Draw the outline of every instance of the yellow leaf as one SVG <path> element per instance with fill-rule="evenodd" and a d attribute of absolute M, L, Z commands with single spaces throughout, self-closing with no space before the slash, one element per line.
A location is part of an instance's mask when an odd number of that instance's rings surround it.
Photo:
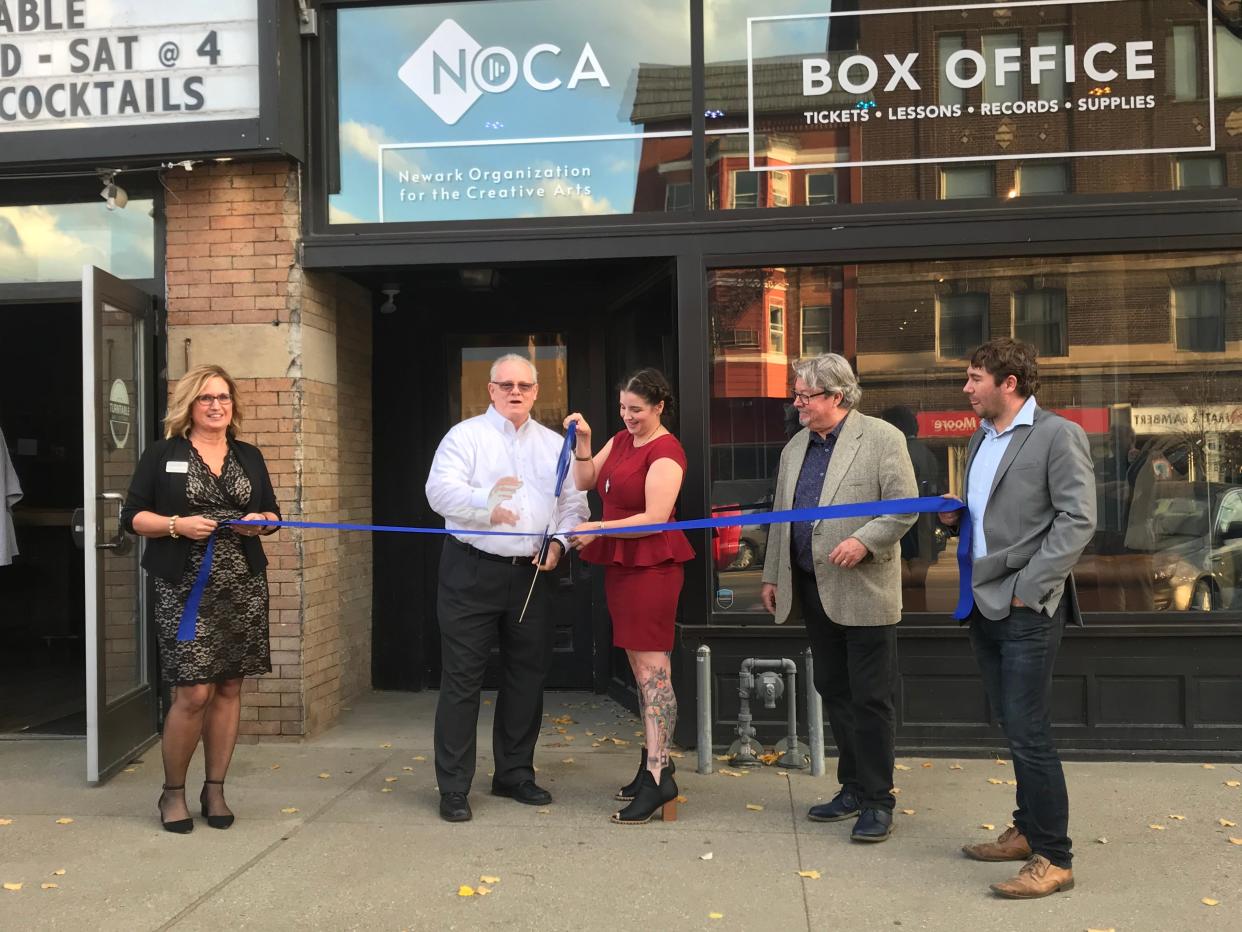
<path fill-rule="evenodd" d="M 991 831 L 995 830 L 995 825 L 988 823 L 984 823 L 979 826 L 985 830 Z"/>
<path fill-rule="evenodd" d="M 485 875 L 480 877 L 480 882 L 485 884 L 494 885 L 500 882 L 501 878 L 494 876 L 489 876 Z"/>
<path fill-rule="evenodd" d="M 44 890 L 56 889 L 60 886 L 58 884 L 50 882 L 45 882 L 41 884 L 41 889 Z"/>
<path fill-rule="evenodd" d="M 787 778 L 789 777 L 789 773 L 784 771 L 777 771 L 778 776 Z"/>
<path fill-rule="evenodd" d="M 682 752 L 670 751 L 668 756 L 675 758 L 684 758 L 685 755 Z"/>
<path fill-rule="evenodd" d="M 959 771 L 963 770 L 962 765 L 954 763 L 950 765 L 949 769 L 952 770 Z"/>
<path fill-rule="evenodd" d="M 475 895 L 475 891 L 473 887 L 466 885 L 461 885 L 458 890 L 457 896 L 462 897 L 470 897 Z"/>
<path fill-rule="evenodd" d="M 1204 769 L 1210 770 L 1215 769 L 1215 764 L 1206 763 L 1202 765 L 1203 770 Z"/>
<path fill-rule="evenodd" d="M 678 795 L 675 800 L 680 804 L 684 804 L 688 802 L 688 798 L 684 795 Z"/>
<path fill-rule="evenodd" d="M 925 762 L 920 766 L 924 769 L 930 769 L 935 765 L 931 762 Z"/>
<path fill-rule="evenodd" d="M 613 745 L 622 746 L 627 746 L 630 744 L 629 740 L 620 739 L 616 738 L 612 738 Z"/>
<path fill-rule="evenodd" d="M 486 896 L 492 892 L 491 888 L 484 886 L 479 886 L 476 891 L 478 895 L 482 896 Z"/>
<path fill-rule="evenodd" d="M 1006 766 L 1007 762 L 999 758 L 994 761 L 997 766 Z"/>
<path fill-rule="evenodd" d="M 989 784 L 998 785 L 1004 785 L 1004 781 L 996 778 L 988 778 L 987 781 Z"/>
<path fill-rule="evenodd" d="M 1087 929 L 1086 932 L 1116 932 L 1115 927 L 1110 927 L 1107 929 Z"/>
<path fill-rule="evenodd" d="M 900 795 L 901 791 L 900 787 L 892 787 L 890 791 L 894 796 Z"/>
<path fill-rule="evenodd" d="M 421 762 L 424 762 L 428 759 L 424 756 L 421 755 L 412 757 L 413 760 Z"/>
<path fill-rule="evenodd" d="M 711 912 L 708 914 L 708 918 L 714 920 L 723 919 L 725 914 L 717 912 Z"/>
<path fill-rule="evenodd" d="M 136 773 L 138 769 L 134 767 L 125 768 L 122 772 L 125 773 Z"/>
<path fill-rule="evenodd" d="M 576 724 L 570 715 L 564 715 L 551 719 L 552 723 L 558 725 Z"/>
<path fill-rule="evenodd" d="M 398 781 L 398 777 L 394 776 L 388 776 L 384 778 L 386 783 L 393 783 Z"/>
<path fill-rule="evenodd" d="M 732 759 L 727 755 L 718 755 L 714 758 L 718 761 L 723 762 L 727 762 Z"/>
<path fill-rule="evenodd" d="M 1236 827 L 1237 823 L 1228 819 L 1220 818 L 1217 823 L 1224 827 Z"/>
<path fill-rule="evenodd" d="M 73 823 L 74 819 L 67 817 L 63 817 L 56 820 L 56 824 L 65 825 Z"/>
<path fill-rule="evenodd" d="M 1017 783 L 1016 779 L 1010 779 L 1012 780 L 1008 780 L 1004 781 L 1006 785 L 1016 786 L 1018 784 Z"/>
<path fill-rule="evenodd" d="M 1170 814 L 1167 818 L 1178 821 L 1185 821 L 1186 816 L 1177 814 Z"/>
<path fill-rule="evenodd" d="M 571 764 L 575 763 L 574 758 L 570 757 L 561 760 L 563 764 Z"/>
<path fill-rule="evenodd" d="M 896 764 L 894 769 L 900 771 L 909 771 L 911 768 L 903 764 Z"/>
<path fill-rule="evenodd" d="M 414 768 L 413 768 L 409 766 L 405 766 L 401 769 L 405 772 L 413 772 Z"/>
<path fill-rule="evenodd" d="M 633 733 L 635 737 L 644 737 L 645 733 L 642 731 L 636 731 Z"/>
<path fill-rule="evenodd" d="M 276 770 L 280 769 L 281 765 L 278 763 L 271 765 L 271 770 Z"/>
<path fill-rule="evenodd" d="M 67 873 L 65 869 L 59 869 L 52 872 L 53 876 L 63 876 Z"/>
<path fill-rule="evenodd" d="M 774 752 L 770 752 L 759 755 L 759 760 L 766 765 L 770 766 L 776 762 L 780 757 L 780 755 Z"/>
<path fill-rule="evenodd" d="M 1228 839 L 1230 844 L 1237 846 L 1242 846 L 1242 838 L 1237 838 L 1231 837 Z"/>
<path fill-rule="evenodd" d="M 1219 905 L 1219 901 L 1213 898 L 1206 897 L 1201 899 L 1201 901 L 1204 905 L 1212 907 Z"/>
<path fill-rule="evenodd" d="M 820 879 L 822 874 L 817 870 L 806 870 L 804 871 L 798 871 L 798 876 L 808 879 Z"/>
<path fill-rule="evenodd" d="M 3 889 L 13 892 L 21 891 L 23 883 L 19 882 L 5 882 L 3 885 Z"/>
<path fill-rule="evenodd" d="M 555 728 L 556 733 L 560 735 L 567 735 L 567 729 L 559 726 Z"/>
<path fill-rule="evenodd" d="M 1149 829 L 1160 831 L 1164 831 L 1167 827 L 1161 824 L 1149 824 Z"/>
<path fill-rule="evenodd" d="M 327 772 L 322 772 L 318 774 L 318 778 L 324 780 L 331 778 L 331 774 Z"/>
<path fill-rule="evenodd" d="M 901 812 L 905 815 L 911 816 L 915 814 L 917 810 L 911 809 L 902 809 Z"/>
<path fill-rule="evenodd" d="M 4 818 L 0 818 L 0 826 L 5 826 L 10 825 L 14 822 L 12 819 Z"/>
<path fill-rule="evenodd" d="M 1226 780 L 1224 785 L 1228 787 L 1234 788 L 1242 786 L 1242 782 L 1235 780 Z"/>
<path fill-rule="evenodd" d="M 544 815 L 550 814 L 550 810 L 545 808 L 546 809 L 541 809 L 537 810 L 537 814 Z"/>
<path fill-rule="evenodd" d="M 393 791 L 391 787 L 384 787 L 379 791 L 382 793 L 392 793 Z"/>
<path fill-rule="evenodd" d="M 746 804 L 746 809 L 752 811 L 763 811 L 764 807 L 762 805 L 754 804 Z"/>
<path fill-rule="evenodd" d="M 740 777 L 744 776 L 744 772 L 735 771 L 725 768 L 721 768 L 718 772 L 723 775 L 733 777 Z"/>
<path fill-rule="evenodd" d="M 300 811 L 297 807 L 288 807 L 280 809 L 283 814 L 294 814 Z"/>
<path fill-rule="evenodd" d="M 1097 837 L 1096 842 L 1100 844 L 1107 844 L 1108 840 L 1106 837 L 1102 836 L 1098 838 Z"/>
<path fill-rule="evenodd" d="M 586 736 L 593 737 L 595 734 L 595 732 L 589 730 L 584 732 Z"/>
<path fill-rule="evenodd" d="M 381 750 L 382 749 L 391 749 L 393 744 L 389 743 L 384 743 L 380 745 Z"/>

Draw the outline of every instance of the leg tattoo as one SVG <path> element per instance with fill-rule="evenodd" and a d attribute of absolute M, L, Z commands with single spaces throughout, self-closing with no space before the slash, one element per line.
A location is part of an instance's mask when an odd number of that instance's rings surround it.
<path fill-rule="evenodd" d="M 648 763 L 651 770 L 656 773 L 668 765 L 668 752 L 677 717 L 677 702 L 671 683 L 670 671 L 667 660 L 661 665 L 646 665 L 644 675 L 640 681 L 640 686 L 648 729 Z"/>

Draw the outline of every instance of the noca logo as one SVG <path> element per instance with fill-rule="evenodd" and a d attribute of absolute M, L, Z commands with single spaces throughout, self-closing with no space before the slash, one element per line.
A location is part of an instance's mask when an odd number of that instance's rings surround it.
<path fill-rule="evenodd" d="M 557 59 L 563 50 L 551 43 L 540 43 L 526 50 L 520 59 L 514 51 L 502 46 L 484 47 L 453 19 L 445 19 L 399 69 L 398 76 L 445 124 L 454 125 L 485 93 L 498 94 L 511 89 L 520 78 L 536 91 L 552 91 L 564 86 L 571 91 L 584 81 L 596 81 L 602 88 L 611 86 L 589 42 L 584 44 L 567 82 L 555 74 L 555 62 L 540 62 L 543 57 Z"/>

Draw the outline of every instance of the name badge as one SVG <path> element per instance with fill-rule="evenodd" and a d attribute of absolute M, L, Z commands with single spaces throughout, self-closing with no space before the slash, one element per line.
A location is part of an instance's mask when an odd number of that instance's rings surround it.
<path fill-rule="evenodd" d="M 188 473 L 188 461 L 166 461 L 166 473 L 184 474 Z"/>

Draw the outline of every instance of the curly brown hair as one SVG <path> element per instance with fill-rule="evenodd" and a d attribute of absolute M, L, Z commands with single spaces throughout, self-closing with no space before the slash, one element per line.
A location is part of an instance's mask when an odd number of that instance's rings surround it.
<path fill-rule="evenodd" d="M 1038 351 L 1034 345 L 1007 337 L 1000 337 L 988 341 L 977 348 L 970 357 L 969 366 L 987 371 L 993 377 L 995 384 L 999 385 L 1012 375 L 1016 378 L 1016 393 L 1025 399 L 1037 393 L 1040 385 L 1037 359 Z"/>

